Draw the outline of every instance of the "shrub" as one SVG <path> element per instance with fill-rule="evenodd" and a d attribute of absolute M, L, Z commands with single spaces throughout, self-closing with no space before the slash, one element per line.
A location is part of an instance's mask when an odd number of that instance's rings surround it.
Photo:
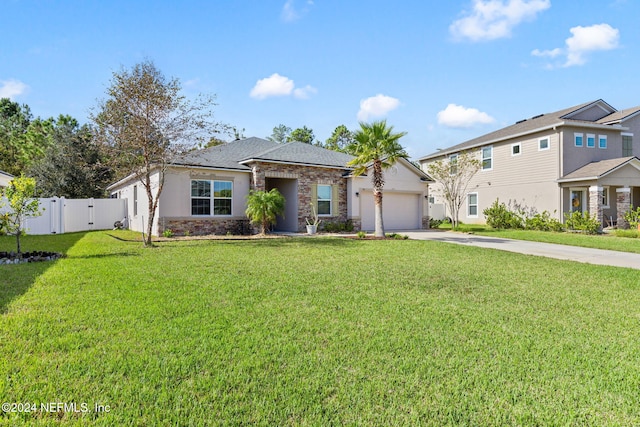
<path fill-rule="evenodd" d="M 631 228 L 633 228 L 637 229 L 640 222 L 640 206 L 635 210 L 631 209 L 625 213 L 624 217 L 625 219 L 629 224 Z"/>
<path fill-rule="evenodd" d="M 500 203 L 498 198 L 490 207 L 483 210 L 483 213 L 486 219 L 486 223 L 491 227 L 497 229 L 511 229 L 513 228 L 520 229 L 524 228 L 523 218 L 508 208 L 505 203 Z"/>
<path fill-rule="evenodd" d="M 327 232 L 333 232 L 337 233 L 344 232 L 352 232 L 354 228 L 353 224 L 351 220 L 348 220 L 344 222 L 325 222 L 324 227 L 323 225 L 323 230 Z"/>
<path fill-rule="evenodd" d="M 429 226 L 431 229 L 435 229 L 440 228 L 438 227 L 446 221 L 433 218 L 430 218 L 429 221 Z"/>
<path fill-rule="evenodd" d="M 558 220 L 556 218 L 552 218 L 549 212 L 545 210 L 541 213 L 537 213 L 531 217 L 527 217 L 525 220 L 525 229 L 529 230 L 548 231 L 552 231 L 557 232 L 564 231 L 564 227 L 562 223 Z"/>
<path fill-rule="evenodd" d="M 162 234 L 163 234 L 164 237 L 169 238 L 173 237 L 174 234 L 172 230 L 170 229 L 165 229 Z"/>
<path fill-rule="evenodd" d="M 596 234 L 599 232 L 601 225 L 594 214 L 592 217 L 588 212 L 584 212 L 584 213 L 576 211 L 571 213 L 565 213 L 565 221 L 567 229 L 570 230 L 580 231 L 589 234 Z"/>
<path fill-rule="evenodd" d="M 358 231 L 357 233 L 357 237 L 360 239 L 364 239 L 366 236 L 366 232 L 362 231 Z"/>

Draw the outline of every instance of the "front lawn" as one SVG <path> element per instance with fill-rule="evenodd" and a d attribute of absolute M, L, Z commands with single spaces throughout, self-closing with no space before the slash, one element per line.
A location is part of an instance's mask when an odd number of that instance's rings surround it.
<path fill-rule="evenodd" d="M 117 240 L 102 231 L 69 236 L 25 237 L 25 246 L 65 251 L 68 257 L 52 263 L 0 266 L 0 394 L 3 402 L 36 403 L 36 413 L 0 412 L 0 424 L 14 425 L 28 420 L 34 425 L 240 425 L 635 425 L 640 424 L 640 287 L 636 270 L 589 265 L 428 241 L 310 238 L 237 241 L 180 241 L 160 243 L 157 248 L 143 249 L 140 243 Z M 76 403 L 60 410 L 42 411 L 40 405 L 47 402 Z M 0 237 L 0 250 L 11 249 L 12 240 Z"/>

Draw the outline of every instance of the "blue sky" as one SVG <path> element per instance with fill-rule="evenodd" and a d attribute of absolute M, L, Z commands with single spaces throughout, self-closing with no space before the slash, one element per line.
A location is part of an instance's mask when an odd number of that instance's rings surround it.
<path fill-rule="evenodd" d="M 313 128 L 317 138 L 324 141 L 340 123 L 356 130 L 359 121 L 385 119 L 398 131 L 409 132 L 401 141 L 413 159 L 530 117 L 601 98 L 619 110 L 639 105 L 638 78 L 640 63 L 640 2 L 633 0 L 558 0 L 338 1 L 334 0 L 90 1 L 37 1 L 1 0 L 0 5 L 3 33 L 0 49 L 0 95 L 30 106 L 34 116 L 46 117 L 69 114 L 85 124 L 90 110 L 104 95 L 113 73 L 149 58 L 168 77 L 179 78 L 188 97 L 201 92 L 217 94 L 216 119 L 244 129 L 245 136 L 267 137 L 276 125 Z"/>

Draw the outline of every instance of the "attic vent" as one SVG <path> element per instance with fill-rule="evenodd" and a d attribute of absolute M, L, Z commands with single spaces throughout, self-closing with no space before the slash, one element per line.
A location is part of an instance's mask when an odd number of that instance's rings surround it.
<path fill-rule="evenodd" d="M 527 121 L 527 119 L 522 119 L 524 120 L 520 120 L 515 123 L 516 124 L 517 124 Z"/>
<path fill-rule="evenodd" d="M 530 119 L 536 119 L 544 116 L 544 114 L 540 114 L 538 115 L 534 116 Z"/>

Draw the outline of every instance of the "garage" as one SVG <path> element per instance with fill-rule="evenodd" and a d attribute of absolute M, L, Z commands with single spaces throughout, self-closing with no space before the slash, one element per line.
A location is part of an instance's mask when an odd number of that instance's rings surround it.
<path fill-rule="evenodd" d="M 389 192 L 383 191 L 383 218 L 385 230 L 412 230 L 421 228 L 421 194 L 401 192 Z M 362 229 L 368 231 L 374 230 L 375 226 L 375 216 L 373 195 L 373 191 L 363 191 L 359 198 L 361 203 L 360 208 Z"/>

